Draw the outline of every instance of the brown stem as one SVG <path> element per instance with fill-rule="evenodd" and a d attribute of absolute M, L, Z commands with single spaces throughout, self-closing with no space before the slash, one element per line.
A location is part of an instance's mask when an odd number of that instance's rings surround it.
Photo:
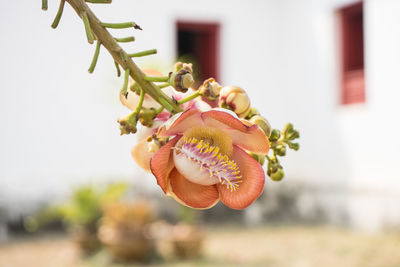
<path fill-rule="evenodd" d="M 153 83 L 145 80 L 145 75 L 120 46 L 107 29 L 102 26 L 100 21 L 86 4 L 84 0 L 66 0 L 82 19 L 81 14 L 86 14 L 90 24 L 91 29 L 98 40 L 106 48 L 117 63 L 124 69 L 130 69 L 130 75 L 140 86 L 146 93 L 172 113 L 179 112 L 183 110 L 169 97 L 164 93 Z M 166 102 L 170 105 L 162 104 Z"/>

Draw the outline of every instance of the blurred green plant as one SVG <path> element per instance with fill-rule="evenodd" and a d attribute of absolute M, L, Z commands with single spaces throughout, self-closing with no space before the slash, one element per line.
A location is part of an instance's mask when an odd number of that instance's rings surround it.
<path fill-rule="evenodd" d="M 128 185 L 124 183 L 115 183 L 104 187 L 99 186 L 87 185 L 77 188 L 73 193 L 70 199 L 64 203 L 46 208 L 34 215 L 27 218 L 24 223 L 26 230 L 32 232 L 56 220 L 61 220 L 68 227 L 84 227 L 88 229 L 97 229 L 97 224 L 103 213 L 102 209 L 105 204 L 120 200 L 125 193 L 128 187 Z"/>

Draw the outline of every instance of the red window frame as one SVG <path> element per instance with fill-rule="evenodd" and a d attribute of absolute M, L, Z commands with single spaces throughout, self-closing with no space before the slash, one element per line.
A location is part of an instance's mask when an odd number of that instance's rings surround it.
<path fill-rule="evenodd" d="M 363 2 L 358 2 L 356 3 L 342 8 L 338 11 L 341 25 L 341 74 L 342 87 L 341 94 L 341 104 L 344 105 L 356 103 L 363 103 L 366 101 L 365 86 L 364 63 L 364 43 L 363 20 Z"/>
<path fill-rule="evenodd" d="M 206 79 L 212 77 L 219 81 L 219 57 L 220 35 L 219 37 L 220 29 L 220 25 L 217 23 L 211 23 L 184 21 L 176 21 L 176 38 L 178 39 L 178 35 L 179 31 L 188 31 L 198 33 L 196 38 L 199 44 L 195 49 L 194 53 L 197 60 L 198 67 L 200 67 L 201 79 Z M 203 81 L 197 81 L 199 86 Z M 178 40 L 175 42 L 178 43 Z"/>

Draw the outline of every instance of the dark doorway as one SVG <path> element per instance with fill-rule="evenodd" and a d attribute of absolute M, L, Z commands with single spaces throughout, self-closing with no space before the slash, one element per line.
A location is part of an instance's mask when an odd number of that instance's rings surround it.
<path fill-rule="evenodd" d="M 178 21 L 176 26 L 177 32 L 177 55 L 179 61 L 193 63 L 195 83 L 194 87 L 197 88 L 206 79 L 212 77 L 218 81 L 219 75 L 219 32 L 220 26 L 216 23 L 202 23 L 184 22 Z"/>
<path fill-rule="evenodd" d="M 345 7 L 339 10 L 339 16 L 341 24 L 341 41 L 342 63 L 342 92 L 341 103 L 346 104 L 361 103 L 365 102 L 365 90 L 364 67 L 364 43 L 363 20 L 363 2 L 358 2 Z"/>

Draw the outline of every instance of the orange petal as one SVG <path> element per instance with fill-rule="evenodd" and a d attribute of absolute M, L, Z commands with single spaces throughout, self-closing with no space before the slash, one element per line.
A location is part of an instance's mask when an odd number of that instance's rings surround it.
<path fill-rule="evenodd" d="M 210 110 L 212 111 L 203 112 L 202 117 L 205 125 L 218 128 L 225 130 L 229 134 L 232 139 L 233 144 L 237 145 L 249 151 L 260 154 L 267 154 L 270 146 L 268 138 L 262 130 L 256 124 L 244 123 L 236 117 L 226 112 L 218 110 Z"/>
<path fill-rule="evenodd" d="M 146 139 L 143 139 L 135 145 L 131 151 L 131 154 L 136 163 L 142 168 L 146 171 L 149 172 L 151 171 L 150 166 L 150 161 L 152 157 L 154 154 L 154 152 L 149 152 L 148 149 L 148 143 Z"/>
<path fill-rule="evenodd" d="M 264 171 L 261 165 L 243 150 L 237 146 L 234 145 L 232 156 L 232 158 L 238 166 L 242 177 L 242 181 L 239 185 L 239 188 L 235 191 L 231 192 L 230 190 L 226 188 L 226 185 L 218 184 L 217 187 L 219 191 L 221 200 L 224 204 L 233 209 L 243 209 L 247 207 L 258 198 L 264 189 L 265 175 Z"/>
<path fill-rule="evenodd" d="M 168 192 L 167 187 L 168 180 L 168 176 L 174 166 L 173 162 L 172 151 L 172 147 L 177 143 L 181 136 L 177 136 L 171 140 L 157 151 L 151 159 L 150 164 L 151 170 L 157 180 L 158 184 L 162 189 L 166 194 Z"/>
<path fill-rule="evenodd" d="M 203 123 L 201 117 L 201 112 L 198 110 L 194 109 L 190 109 L 185 111 L 180 114 L 176 114 L 177 117 L 173 117 L 169 119 L 164 126 L 160 128 L 159 135 L 162 136 L 170 136 L 174 135 L 181 134 L 187 129 L 196 126 L 202 125 Z"/>
<path fill-rule="evenodd" d="M 210 208 L 218 202 L 219 198 L 219 194 L 217 189 L 215 185 L 206 185 L 208 186 L 193 183 L 188 180 L 174 168 L 171 173 L 169 183 L 170 183 L 172 196 L 177 198 L 178 202 L 193 208 L 200 209 L 205 209 Z"/>

